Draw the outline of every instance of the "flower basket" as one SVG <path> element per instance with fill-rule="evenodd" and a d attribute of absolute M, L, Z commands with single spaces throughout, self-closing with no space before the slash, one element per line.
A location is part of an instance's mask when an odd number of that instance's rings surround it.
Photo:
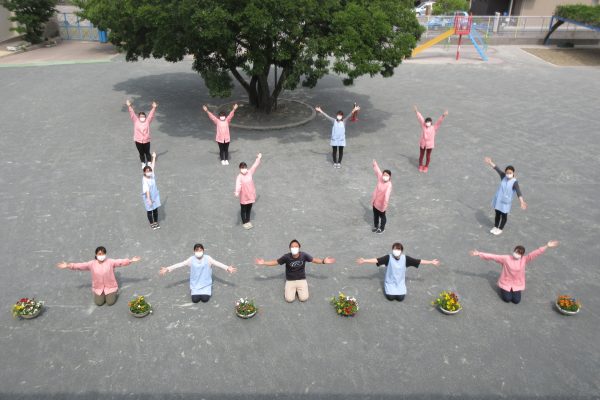
<path fill-rule="evenodd" d="M 442 291 L 438 296 L 432 303 L 432 305 L 437 307 L 441 312 L 447 315 L 453 315 L 458 313 L 462 310 L 462 306 L 459 301 L 458 295 L 454 292 L 450 291 Z"/>
<path fill-rule="evenodd" d="M 255 305 L 254 300 L 249 300 L 246 298 L 241 298 L 236 301 L 235 308 L 235 312 L 237 316 L 243 319 L 248 319 L 254 317 L 258 311 L 258 307 Z"/>
<path fill-rule="evenodd" d="M 133 316 L 137 318 L 142 318 L 152 313 L 152 307 L 146 300 L 144 296 L 137 296 L 132 299 L 128 304 L 129 308 L 129 313 Z"/>
<path fill-rule="evenodd" d="M 36 318 L 42 311 L 45 304 L 41 301 L 36 301 L 35 298 L 22 298 L 13 305 L 12 310 L 12 314 L 15 319 L 31 319 Z"/>
<path fill-rule="evenodd" d="M 343 316 L 348 317 L 352 317 L 356 314 L 359 309 L 358 302 L 354 297 L 350 297 L 340 292 L 338 296 L 331 298 L 330 302 L 335 309 L 337 314 Z"/>
<path fill-rule="evenodd" d="M 566 295 L 559 295 L 555 303 L 557 310 L 561 313 L 565 315 L 575 315 L 579 313 L 581 309 L 581 303 L 573 297 Z"/>

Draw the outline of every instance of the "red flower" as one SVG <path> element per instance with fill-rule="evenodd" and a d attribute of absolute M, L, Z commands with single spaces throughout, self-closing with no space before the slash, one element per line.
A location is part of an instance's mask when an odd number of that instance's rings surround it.
<path fill-rule="evenodd" d="M 18 301 L 22 303 L 26 303 L 30 300 L 27 298 L 23 298 Z"/>

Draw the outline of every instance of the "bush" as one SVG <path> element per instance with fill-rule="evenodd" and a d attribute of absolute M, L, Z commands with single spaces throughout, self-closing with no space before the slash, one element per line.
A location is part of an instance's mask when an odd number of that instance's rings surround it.
<path fill-rule="evenodd" d="M 469 11 L 469 0 L 437 0 L 432 9 L 432 15 L 453 15 L 455 11 Z"/>
<path fill-rule="evenodd" d="M 600 27 L 600 5 L 595 6 L 591 6 L 579 4 L 573 5 L 561 5 L 556 7 L 555 14 L 557 16 L 573 20 L 589 25 Z"/>
<path fill-rule="evenodd" d="M 24 39 L 33 44 L 39 43 L 43 41 L 44 26 L 56 12 L 55 7 L 58 0 L 0 0 L 0 5 L 3 5 L 6 9 L 15 14 L 9 18 L 11 22 L 16 22 L 20 25 L 10 29 L 19 33 L 24 34 Z"/>

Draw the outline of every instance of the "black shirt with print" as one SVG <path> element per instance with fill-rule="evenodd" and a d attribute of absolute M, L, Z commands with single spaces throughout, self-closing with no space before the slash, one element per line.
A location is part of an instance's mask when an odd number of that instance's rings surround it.
<path fill-rule="evenodd" d="M 277 260 L 278 264 L 281 265 L 286 264 L 286 280 L 301 280 L 306 279 L 305 270 L 305 266 L 306 262 L 313 262 L 313 257 L 308 254 L 303 252 L 299 252 L 298 258 L 294 258 L 291 253 L 285 254 Z"/>

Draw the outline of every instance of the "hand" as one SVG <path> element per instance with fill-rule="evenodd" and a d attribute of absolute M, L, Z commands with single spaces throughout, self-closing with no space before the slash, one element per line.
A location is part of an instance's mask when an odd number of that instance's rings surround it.
<path fill-rule="evenodd" d="M 263 265 L 265 264 L 265 260 L 262 258 L 256 258 L 255 260 L 255 264 L 258 265 Z"/>
<path fill-rule="evenodd" d="M 321 110 L 320 106 L 316 106 L 315 109 L 317 112 L 322 113 L 322 108 Z"/>
<path fill-rule="evenodd" d="M 493 167 L 494 165 L 494 164 L 491 158 L 489 157 L 485 157 L 484 160 L 485 163 Z"/>
<path fill-rule="evenodd" d="M 202 108 L 205 112 L 208 112 L 208 107 L 205 105 L 203 105 Z"/>
<path fill-rule="evenodd" d="M 373 159 L 372 164 L 375 166 L 377 163 L 375 159 Z"/>
<path fill-rule="evenodd" d="M 472 250 L 468 253 L 472 256 L 479 256 L 480 252 L 476 250 Z"/>
<path fill-rule="evenodd" d="M 238 106 L 238 104 L 234 104 L 233 106 L 233 110 L 237 110 Z"/>
<path fill-rule="evenodd" d="M 126 105 L 129 107 L 131 107 L 132 103 L 128 98 L 126 101 Z"/>
<path fill-rule="evenodd" d="M 527 204 L 523 199 L 521 202 L 521 209 L 526 210 L 527 208 Z"/>
<path fill-rule="evenodd" d="M 158 102 L 157 104 L 154 100 L 152 103 L 152 107 L 155 108 L 158 106 Z"/>
<path fill-rule="evenodd" d="M 149 199 L 147 199 L 146 202 L 148 206 L 152 206 L 152 201 Z"/>
<path fill-rule="evenodd" d="M 556 247 L 559 245 L 559 241 L 555 240 L 552 240 L 547 243 L 547 247 L 551 248 Z"/>
<path fill-rule="evenodd" d="M 323 259 L 323 263 L 326 264 L 330 264 L 335 263 L 335 259 L 331 257 L 326 257 Z"/>
<path fill-rule="evenodd" d="M 142 259 L 141 258 L 140 256 L 139 256 L 135 256 L 129 260 L 132 262 L 137 262 Z"/>
<path fill-rule="evenodd" d="M 418 109 L 416 105 L 413 106 L 415 112 L 418 112 Z"/>
<path fill-rule="evenodd" d="M 355 106 L 352 111 L 353 112 L 359 111 L 360 109 L 360 107 L 359 106 Z"/>
<path fill-rule="evenodd" d="M 448 114 L 448 111 L 447 110 L 443 113 L 443 114 L 445 118 Z"/>
<path fill-rule="evenodd" d="M 153 158 L 156 158 L 157 154 L 156 152 L 153 152 L 152 155 Z"/>
<path fill-rule="evenodd" d="M 234 191 L 234 196 L 237 197 L 239 197 L 239 193 L 235 192 Z"/>
<path fill-rule="evenodd" d="M 431 264 L 435 266 L 439 266 L 440 265 L 440 261 L 437 259 L 435 259 L 431 261 Z"/>
<path fill-rule="evenodd" d="M 160 275 L 163 276 L 170 272 L 167 267 L 162 267 L 159 272 Z"/>
<path fill-rule="evenodd" d="M 236 272 L 237 272 L 237 268 L 233 267 L 234 266 L 229 266 L 227 270 L 228 273 L 232 274 Z"/>
<path fill-rule="evenodd" d="M 257 156 L 258 159 L 261 159 L 262 157 L 262 153 L 258 153 Z"/>
<path fill-rule="evenodd" d="M 68 264 L 67 263 L 63 261 L 64 262 L 57 263 L 56 267 L 57 266 L 60 269 L 64 269 L 68 268 Z"/>
<path fill-rule="evenodd" d="M 364 258 L 361 257 L 359 258 L 355 261 L 359 264 L 364 264 L 366 262 Z"/>

